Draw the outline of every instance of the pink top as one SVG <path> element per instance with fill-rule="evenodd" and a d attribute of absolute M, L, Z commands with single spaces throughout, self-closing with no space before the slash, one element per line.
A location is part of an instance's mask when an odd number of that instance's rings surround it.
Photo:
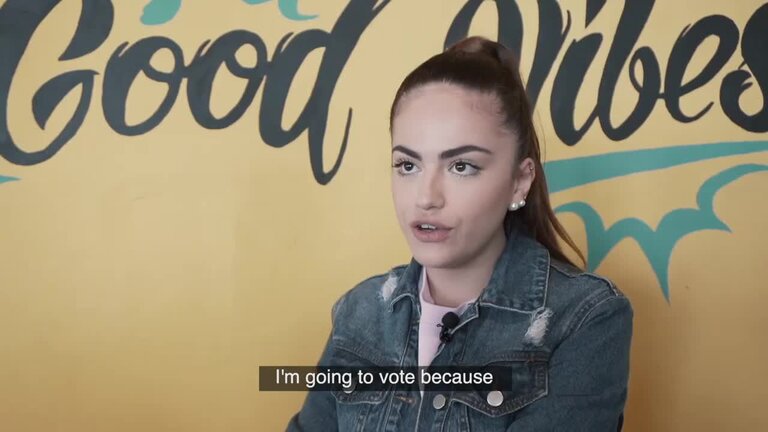
<path fill-rule="evenodd" d="M 442 317 L 449 312 L 453 312 L 460 316 L 474 300 L 470 300 L 456 308 L 453 308 L 435 305 L 430 292 L 425 268 L 422 268 L 419 284 L 419 294 L 421 309 L 421 316 L 419 324 L 418 349 L 418 365 L 424 367 L 430 366 L 440 344 L 439 334 L 442 328 L 437 325 L 442 323 Z"/>

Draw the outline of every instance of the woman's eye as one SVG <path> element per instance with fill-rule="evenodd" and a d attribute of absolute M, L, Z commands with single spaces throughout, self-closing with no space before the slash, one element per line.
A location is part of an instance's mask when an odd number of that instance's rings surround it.
<path fill-rule="evenodd" d="M 416 171 L 416 167 L 415 164 L 409 161 L 399 161 L 394 164 L 393 167 L 397 169 L 397 170 L 401 175 L 410 174 Z"/>
<path fill-rule="evenodd" d="M 454 163 L 452 167 L 454 171 L 458 174 L 467 176 L 472 175 L 476 175 L 479 170 L 477 167 L 467 162 L 459 161 Z"/>

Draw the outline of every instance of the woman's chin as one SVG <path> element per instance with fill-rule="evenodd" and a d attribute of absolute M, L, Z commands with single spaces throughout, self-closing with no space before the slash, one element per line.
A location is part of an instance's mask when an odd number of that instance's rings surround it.
<path fill-rule="evenodd" d="M 456 259 L 446 251 L 432 250 L 424 250 L 427 248 L 415 248 L 411 250 L 415 260 L 425 267 L 434 268 L 438 268 L 451 267 L 453 261 Z"/>

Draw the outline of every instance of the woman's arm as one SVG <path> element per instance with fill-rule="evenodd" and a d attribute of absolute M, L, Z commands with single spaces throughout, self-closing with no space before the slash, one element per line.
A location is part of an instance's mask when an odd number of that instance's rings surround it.
<path fill-rule="evenodd" d="M 630 348 L 632 330 L 633 310 L 627 298 L 622 295 L 607 298 L 593 307 L 584 320 L 553 352 L 550 362 L 548 396 L 521 410 L 510 429 L 516 431 L 533 431 L 558 430 L 600 432 L 617 431 L 627 395 Z"/>
<path fill-rule="evenodd" d="M 336 407 L 336 403 L 335 399 L 330 391 L 309 391 L 302 407 L 300 411 L 292 417 L 287 427 L 287 431 L 293 432 L 308 431 L 330 431 L 337 430 Z M 332 332 L 329 337 L 318 365 L 329 365 L 328 358 L 329 360 L 332 337 Z"/>
<path fill-rule="evenodd" d="M 337 430 L 338 426 L 336 412 L 336 401 L 333 395 L 330 391 L 309 391 L 302 407 L 300 411 L 292 417 L 287 427 L 287 431 L 293 432 L 308 431 L 330 431 Z M 332 366 L 330 361 L 332 350 L 333 330 L 331 330 L 322 354 L 318 363 L 319 366 Z M 339 298 L 332 307 L 331 317 L 332 327 L 335 326 L 337 313 L 339 308 L 345 299 L 346 295 Z"/>

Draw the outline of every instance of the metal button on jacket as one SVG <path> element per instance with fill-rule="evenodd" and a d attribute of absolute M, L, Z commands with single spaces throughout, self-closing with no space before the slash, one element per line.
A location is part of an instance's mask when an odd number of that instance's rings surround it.
<path fill-rule="evenodd" d="M 501 405 L 504 399 L 503 395 L 500 391 L 496 390 L 489 392 L 487 396 L 487 403 L 493 407 L 497 407 Z"/>
<path fill-rule="evenodd" d="M 443 394 L 438 394 L 433 398 L 433 402 L 432 404 L 435 409 L 439 410 L 443 408 L 445 406 L 446 402 L 446 398 Z"/>
<path fill-rule="evenodd" d="M 348 386 L 343 387 L 343 392 L 347 394 L 351 394 L 354 390 L 356 385 L 355 381 L 351 381 L 350 385 Z"/>

